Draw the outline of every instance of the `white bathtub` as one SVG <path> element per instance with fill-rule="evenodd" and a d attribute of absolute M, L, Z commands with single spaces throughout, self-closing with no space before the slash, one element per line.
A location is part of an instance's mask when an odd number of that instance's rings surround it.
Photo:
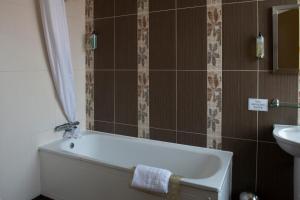
<path fill-rule="evenodd" d="M 180 183 L 181 200 L 229 200 L 231 189 L 231 171 L 232 153 L 223 151 L 209 149 L 150 140 L 121 136 L 98 132 L 94 132 L 86 131 L 81 139 L 60 140 L 44 146 L 40 147 L 41 169 L 42 194 L 58 200 L 158 200 L 163 198 L 161 197 L 142 192 L 134 189 L 130 187 L 132 172 L 132 168 L 138 164 L 143 164 L 171 170 L 175 174 L 184 177 Z"/>

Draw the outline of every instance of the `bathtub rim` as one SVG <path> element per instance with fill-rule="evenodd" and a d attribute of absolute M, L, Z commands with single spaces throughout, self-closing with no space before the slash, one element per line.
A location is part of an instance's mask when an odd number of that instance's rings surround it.
<path fill-rule="evenodd" d="M 227 173 L 231 173 L 231 169 L 233 152 L 206 148 L 167 142 L 134 137 L 114 134 L 104 132 L 94 131 L 82 131 L 82 137 L 90 135 L 96 135 L 114 137 L 125 139 L 130 141 L 135 140 L 139 142 L 150 144 L 163 145 L 163 146 L 167 145 L 168 147 L 185 150 L 196 152 L 206 153 L 211 154 L 216 156 L 220 159 L 221 165 L 220 169 L 212 176 L 207 178 L 196 179 L 188 178 L 183 178 L 179 181 L 182 185 L 214 192 L 221 192 Z M 64 142 L 70 142 L 77 139 L 59 139 L 44 145 L 39 146 L 38 151 L 43 152 L 51 153 L 56 155 L 65 157 L 70 159 L 74 159 L 90 163 L 90 164 L 99 165 L 113 169 L 118 170 L 129 173 L 132 173 L 132 169 L 114 164 L 87 156 L 86 155 L 78 154 L 61 149 Z"/>

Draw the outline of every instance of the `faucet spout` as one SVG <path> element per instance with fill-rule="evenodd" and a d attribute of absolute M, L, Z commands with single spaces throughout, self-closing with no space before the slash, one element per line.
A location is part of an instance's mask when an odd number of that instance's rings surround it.
<path fill-rule="evenodd" d="M 76 127 L 81 123 L 77 121 L 75 122 L 71 122 L 67 123 L 57 126 L 56 126 L 54 130 L 57 132 L 61 131 L 70 132 L 78 128 Z"/>

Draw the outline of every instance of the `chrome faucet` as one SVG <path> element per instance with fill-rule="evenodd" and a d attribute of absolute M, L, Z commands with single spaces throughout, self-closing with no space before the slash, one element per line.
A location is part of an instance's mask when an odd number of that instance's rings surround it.
<path fill-rule="evenodd" d="M 62 125 L 56 126 L 54 130 L 57 132 L 60 131 L 71 132 L 76 129 L 77 129 L 77 126 L 81 123 L 77 121 L 76 122 L 72 122 L 66 123 Z"/>

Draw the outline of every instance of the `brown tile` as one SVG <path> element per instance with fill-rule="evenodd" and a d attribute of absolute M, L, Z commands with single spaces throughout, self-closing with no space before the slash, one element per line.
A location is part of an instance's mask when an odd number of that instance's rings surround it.
<path fill-rule="evenodd" d="M 259 143 L 258 158 L 258 190 L 257 192 L 261 200 L 262 199 L 280 199 L 293 200 L 293 157 L 284 152 L 280 148 L 277 144 L 263 143 Z"/>
<path fill-rule="evenodd" d="M 161 130 L 152 128 L 150 128 L 150 139 L 154 140 L 158 140 L 168 142 L 176 143 L 176 131 Z"/>
<path fill-rule="evenodd" d="M 109 17 L 114 16 L 114 1 L 112 0 L 98 0 L 94 1 L 94 18 L 98 18 Z"/>
<path fill-rule="evenodd" d="M 95 59 L 94 57 L 95 63 L 95 70 L 100 69 L 113 69 L 114 67 L 114 20 L 112 19 L 103 19 L 95 21 L 95 30 L 97 34 L 99 37 L 99 43 L 98 48 L 94 51 Z"/>
<path fill-rule="evenodd" d="M 253 111 L 248 111 L 248 98 L 257 98 L 257 72 L 230 72 L 226 71 L 228 72 L 223 72 L 223 99 L 222 122 L 222 135 L 224 136 L 237 138 L 250 139 L 257 140 L 257 113 Z"/>
<path fill-rule="evenodd" d="M 207 66 L 207 42 L 206 23 L 207 25 L 206 18 L 206 7 L 199 7 L 201 8 L 186 9 L 182 10 L 178 10 L 178 51 L 177 49 L 178 57 L 178 69 L 195 69 L 206 70 Z"/>
<path fill-rule="evenodd" d="M 95 120 L 106 121 L 113 122 L 114 120 L 114 72 L 110 71 L 96 71 L 95 74 L 95 86 L 94 90 L 95 98 Z"/>
<path fill-rule="evenodd" d="M 116 47 L 116 68 L 119 69 L 137 69 L 137 17 L 138 16 L 135 15 L 131 16 L 126 16 L 118 18 L 116 18 L 116 30 L 115 35 L 116 33 L 115 40 L 116 39 L 115 43 Z"/>
<path fill-rule="evenodd" d="M 137 0 L 115 0 L 115 8 L 116 16 L 123 15 L 132 14 L 136 14 L 137 12 Z"/>
<path fill-rule="evenodd" d="M 297 103 L 298 77 L 297 75 L 278 74 L 269 72 L 260 72 L 260 80 L 259 97 L 269 99 L 277 98 L 283 102 Z M 275 141 L 272 135 L 273 127 L 274 124 L 290 124 L 297 125 L 297 109 L 283 108 L 279 108 L 275 109 L 271 109 L 267 112 L 259 112 L 259 118 L 258 122 L 259 126 L 259 140 Z"/>
<path fill-rule="evenodd" d="M 138 130 L 137 126 L 136 126 L 121 124 L 116 123 L 115 129 L 115 133 L 121 135 L 129 136 L 133 137 L 137 137 L 138 135 Z"/>
<path fill-rule="evenodd" d="M 116 86 L 115 90 L 116 94 L 115 100 L 116 104 L 116 122 L 130 124 L 137 124 L 137 72 L 131 71 L 117 71 L 116 74 Z"/>
<path fill-rule="evenodd" d="M 273 69 L 273 40 L 272 19 L 272 6 L 288 4 L 293 4 L 297 3 L 297 0 L 265 0 L 267 1 L 263 1 L 259 2 L 259 31 L 261 31 L 264 36 L 265 40 L 265 58 L 260 60 L 260 69 L 271 70 Z"/>
<path fill-rule="evenodd" d="M 257 23 L 257 4 L 258 3 L 254 2 L 238 4 L 229 4 L 223 5 L 223 64 L 223 69 L 228 70 L 257 70 L 256 47 Z"/>
<path fill-rule="evenodd" d="M 175 7 L 175 0 L 162 0 L 164 1 L 158 0 L 149 0 L 149 11 L 157 11 L 161 10 L 174 9 Z"/>
<path fill-rule="evenodd" d="M 112 122 L 108 122 L 94 121 L 95 131 L 98 131 L 108 133 L 114 133 L 114 123 Z"/>
<path fill-rule="evenodd" d="M 207 78 L 207 73 L 203 71 L 197 72 L 178 72 L 178 81 L 177 85 L 178 89 L 178 101 L 177 105 L 178 105 L 177 111 L 178 119 L 178 130 L 181 131 L 194 132 L 201 133 L 205 134 L 207 126 L 207 99 L 206 95 L 207 91 L 207 83 L 206 76 Z"/>
<path fill-rule="evenodd" d="M 150 47 L 149 51 L 150 61 L 150 69 L 175 69 L 175 63 L 176 59 L 175 52 L 175 11 L 165 11 L 167 12 L 150 13 L 150 39 L 149 43 Z"/>
<path fill-rule="evenodd" d="M 170 129 L 175 130 L 176 128 L 176 72 L 150 72 L 150 126 L 152 127 Z"/>
<path fill-rule="evenodd" d="M 190 7 L 197 6 L 202 6 L 206 5 L 206 0 L 178 0 L 177 3 L 178 8 Z"/>
<path fill-rule="evenodd" d="M 177 142 L 181 144 L 196 146 L 201 147 L 206 147 L 207 143 L 207 137 L 206 135 L 190 133 L 178 132 L 177 135 Z"/>
<path fill-rule="evenodd" d="M 233 166 L 232 189 L 232 199 L 239 199 L 239 194 L 244 191 L 254 192 L 255 188 L 256 166 L 256 154 L 257 144 L 256 142 L 240 140 L 230 139 L 223 138 L 222 145 L 222 150 L 232 151 L 234 155 L 233 156 Z"/>

